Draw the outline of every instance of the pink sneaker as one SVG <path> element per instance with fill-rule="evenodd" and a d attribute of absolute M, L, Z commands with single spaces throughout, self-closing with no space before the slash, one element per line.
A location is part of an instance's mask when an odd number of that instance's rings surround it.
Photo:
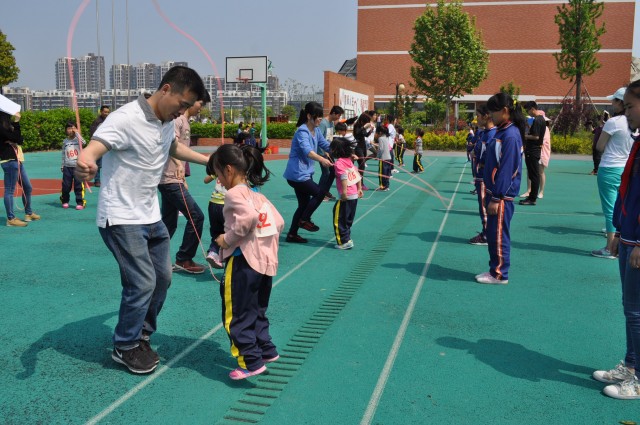
<path fill-rule="evenodd" d="M 74 208 L 77 210 L 83 210 L 84 208 L 84 206 L 82 205 L 78 205 Z"/>
<path fill-rule="evenodd" d="M 262 366 L 262 367 L 254 371 L 250 371 L 242 368 L 237 368 L 231 372 L 229 373 L 229 377 L 233 380 L 239 380 L 243 379 L 260 374 L 266 371 L 267 370 L 266 366 Z"/>
<path fill-rule="evenodd" d="M 67 209 L 69 208 L 69 204 L 67 203 L 63 203 L 62 206 L 62 208 Z"/>
<path fill-rule="evenodd" d="M 221 261 L 220 262 L 219 254 L 218 254 L 213 251 L 209 251 L 207 255 L 206 260 L 211 266 L 212 267 L 216 269 L 223 269 L 224 267 Z"/>
<path fill-rule="evenodd" d="M 268 358 L 263 358 L 263 360 L 265 363 L 269 363 L 277 361 L 280 357 L 279 355 L 274 356 L 276 357 Z"/>

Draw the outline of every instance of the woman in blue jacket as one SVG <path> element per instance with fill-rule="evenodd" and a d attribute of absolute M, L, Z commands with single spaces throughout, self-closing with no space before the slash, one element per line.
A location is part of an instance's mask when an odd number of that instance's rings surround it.
<path fill-rule="evenodd" d="M 301 112 L 297 124 L 297 129 L 292 140 L 288 162 L 284 174 L 288 183 L 294 190 L 298 203 L 298 207 L 294 213 L 286 239 L 287 242 L 296 243 L 307 243 L 306 239 L 298 236 L 298 229 L 301 228 L 314 233 L 320 229 L 311 220 L 312 215 L 324 199 L 324 193 L 318 184 L 313 181 L 314 165 L 316 161 L 327 167 L 333 166 L 328 157 L 321 156 L 317 152 L 319 147 L 325 152 L 329 152 L 329 143 L 322 135 L 319 125 L 323 117 L 323 111 L 322 106 L 315 102 L 309 102 Z"/>

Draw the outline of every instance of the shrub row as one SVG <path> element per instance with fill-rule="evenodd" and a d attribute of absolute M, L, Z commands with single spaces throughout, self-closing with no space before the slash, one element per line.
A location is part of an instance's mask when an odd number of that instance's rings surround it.
<path fill-rule="evenodd" d="M 70 120 L 75 122 L 76 118 L 74 112 L 69 109 L 57 109 L 48 111 L 23 111 L 21 122 L 22 133 L 25 140 L 23 147 L 24 151 L 56 150 L 61 148 L 62 141 L 65 137 L 65 123 Z M 592 137 L 590 133 L 582 132 L 572 136 L 564 136 L 558 135 L 552 136 L 551 144 L 553 153 L 580 154 L 590 154 L 592 147 Z M 464 151 L 466 146 L 466 132 L 461 131 L 454 135 L 427 132 L 423 138 L 423 148 L 431 150 L 452 151 Z M 294 123 L 269 123 L 266 136 L 271 139 L 291 139 L 296 128 Z M 222 131 L 222 125 L 216 124 L 191 123 L 191 133 L 203 137 L 220 138 Z M 88 141 L 90 125 L 97 116 L 91 110 L 81 109 L 79 113 L 81 124 L 81 131 L 84 138 Z M 407 148 L 414 149 L 416 136 L 413 131 L 407 129 L 404 136 L 407 141 Z M 236 134 L 238 126 L 234 124 L 227 124 L 225 128 L 225 136 L 229 137 Z M 255 133 L 260 135 L 261 125 L 257 124 Z"/>

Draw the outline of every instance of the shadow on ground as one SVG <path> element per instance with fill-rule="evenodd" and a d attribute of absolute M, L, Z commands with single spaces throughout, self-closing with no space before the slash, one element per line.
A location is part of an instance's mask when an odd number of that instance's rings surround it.
<path fill-rule="evenodd" d="M 534 382 L 545 380 L 560 382 L 596 390 L 601 388 L 602 384 L 589 378 L 594 369 L 566 362 L 526 348 L 522 345 L 506 341 L 490 339 L 482 339 L 474 342 L 451 336 L 438 338 L 436 341 L 440 346 L 466 351 L 477 359 L 499 372 L 509 376 Z"/>

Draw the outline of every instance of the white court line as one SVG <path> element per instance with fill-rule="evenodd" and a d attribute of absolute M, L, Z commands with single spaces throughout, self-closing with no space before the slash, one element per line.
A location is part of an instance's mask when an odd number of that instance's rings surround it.
<path fill-rule="evenodd" d="M 597 217 L 602 216 L 602 213 L 564 213 L 542 212 L 526 211 L 522 211 L 519 209 L 514 212 L 520 215 L 531 215 L 554 216 L 582 217 Z M 437 209 L 437 211 L 442 211 L 465 212 L 473 212 L 477 213 L 479 211 L 476 209 L 469 210 L 467 209 Z"/>
<path fill-rule="evenodd" d="M 416 304 L 425 280 L 439 241 L 448 218 L 448 216 L 461 183 L 466 169 L 466 163 L 460 175 L 458 182 L 431 249 L 425 263 L 415 289 L 395 338 L 391 349 L 380 375 L 365 412 L 359 425 L 369 425 L 373 419 L 390 374 L 402 343 Z"/>
<path fill-rule="evenodd" d="M 128 400 L 135 396 L 139 392 L 157 379 L 170 369 L 175 364 L 187 355 L 222 328 L 222 324 L 219 324 L 203 335 L 185 349 L 164 365 L 159 368 L 151 375 L 135 386 L 98 414 L 87 421 L 86 424 L 91 425 L 96 424 L 107 416 Z M 280 278 L 273 284 L 273 288 L 283 281 L 309 261 L 315 258 L 317 254 L 325 248 L 333 239 L 332 237 L 323 245 L 317 249 L 304 260 Z M 398 192 L 401 188 L 398 188 L 385 197 L 379 202 L 365 213 L 360 216 L 353 224 L 357 223 L 378 207 L 384 203 Z M 397 181 L 402 184 L 402 187 L 406 187 L 405 182 Z M 409 181 L 416 177 L 414 174 Z M 437 160 L 432 162 L 429 166 L 436 162 Z"/>

